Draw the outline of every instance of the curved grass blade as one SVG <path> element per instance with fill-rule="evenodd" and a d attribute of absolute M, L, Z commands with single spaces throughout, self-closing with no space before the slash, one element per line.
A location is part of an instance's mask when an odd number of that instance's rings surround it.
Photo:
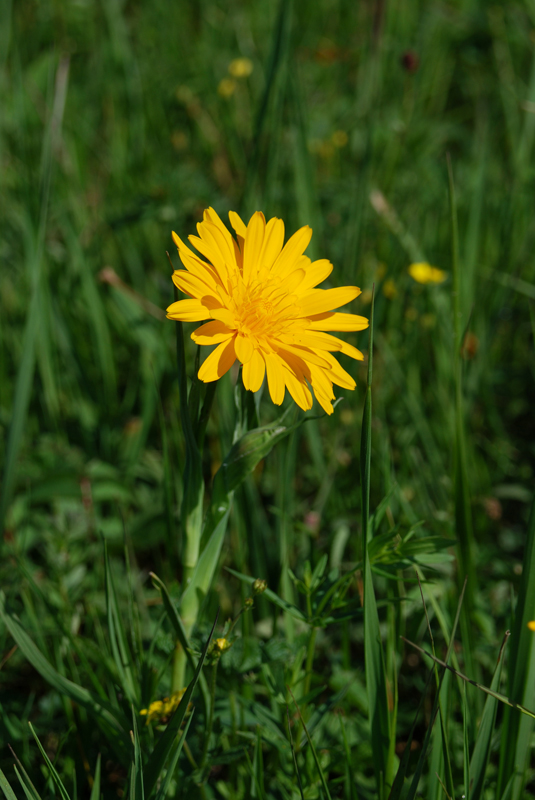
<path fill-rule="evenodd" d="M 36 734 L 32 724 L 28 722 L 29 727 L 49 770 L 53 780 L 57 787 L 61 796 L 62 800 L 71 800 L 70 796 L 65 787 L 59 775 L 59 774 L 50 760 L 45 750 Z"/>
<path fill-rule="evenodd" d="M 164 800 L 167 796 L 170 784 L 174 774 L 187 734 L 192 721 L 195 709 L 193 708 L 184 726 L 184 729 L 178 739 L 175 749 L 170 758 L 165 778 L 162 782 L 160 788 L 155 796 L 155 800 Z"/>
<path fill-rule="evenodd" d="M 0 789 L 2 789 L 4 795 L 7 800 L 18 800 L 9 782 L 4 774 L 0 768 Z"/>
<path fill-rule="evenodd" d="M 91 790 L 90 800 L 100 800 L 101 770 L 101 757 L 100 752 L 97 758 L 93 783 Z"/>
<path fill-rule="evenodd" d="M 489 695 L 486 700 L 470 764 L 470 794 L 471 800 L 480 800 L 483 791 L 485 775 L 490 756 L 492 734 L 494 730 L 498 704 L 497 699 Z M 507 630 L 501 645 L 495 670 L 493 675 L 490 690 L 496 692 L 499 686 L 502 672 L 504 650 L 511 633 Z"/>

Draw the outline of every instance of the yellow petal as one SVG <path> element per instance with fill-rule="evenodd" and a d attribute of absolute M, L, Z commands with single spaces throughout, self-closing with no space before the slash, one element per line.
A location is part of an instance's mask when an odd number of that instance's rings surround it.
<path fill-rule="evenodd" d="M 310 329 L 318 331 L 357 331 L 366 329 L 369 323 L 367 318 L 357 315 L 339 312 L 332 313 L 327 313 L 312 315 L 310 319 Z"/>
<path fill-rule="evenodd" d="M 167 309 L 167 318 L 177 320 L 188 322 L 191 321 L 201 321 L 209 318 L 210 312 L 198 299 L 187 299 L 172 303 Z"/>
<path fill-rule="evenodd" d="M 330 363 L 327 361 L 319 354 L 309 347 L 301 345 L 296 345 L 291 342 L 286 342 L 285 337 L 281 337 L 282 347 L 277 349 L 280 355 L 284 357 L 282 350 L 289 352 L 307 362 L 314 364 L 325 369 L 329 369 Z"/>
<path fill-rule="evenodd" d="M 284 372 L 284 379 L 287 387 L 294 401 L 305 411 L 309 410 L 312 406 L 312 394 L 304 379 L 300 380 L 290 370 L 286 369 Z"/>
<path fill-rule="evenodd" d="M 219 308 L 211 309 L 210 315 L 213 319 L 218 320 L 232 330 L 236 330 L 236 321 L 233 313 L 226 308 L 221 307 Z"/>
<path fill-rule="evenodd" d="M 260 265 L 260 256 L 262 251 L 264 240 L 264 235 L 266 226 L 264 215 L 260 212 L 255 212 L 252 216 L 247 227 L 245 242 L 243 261 L 243 280 L 248 284 L 250 280 L 258 272 Z"/>
<path fill-rule="evenodd" d="M 221 279 L 213 266 L 202 260 L 188 249 L 183 250 L 179 250 L 179 256 L 184 266 L 190 273 L 195 275 L 202 280 L 215 289 L 216 286 L 223 286 Z"/>
<path fill-rule="evenodd" d="M 344 370 L 334 356 L 330 354 L 325 354 L 331 362 L 331 368 L 327 373 L 328 376 L 335 384 L 347 389 L 352 390 L 356 387 L 356 383 L 352 377 Z"/>
<path fill-rule="evenodd" d="M 204 382 L 211 382 L 219 379 L 231 368 L 236 359 L 236 356 L 233 337 L 230 341 L 221 343 L 206 359 L 201 366 L 198 373 L 198 378 Z"/>
<path fill-rule="evenodd" d="M 304 226 L 295 233 L 289 239 L 275 262 L 273 266 L 273 272 L 277 274 L 285 274 L 292 269 L 295 262 L 304 252 L 310 241 L 312 234 L 312 229 L 308 226 Z"/>
<path fill-rule="evenodd" d="M 358 349 L 342 340 L 327 333 L 314 331 L 305 331 L 300 338 L 300 344 L 306 347 L 330 351 L 341 352 L 355 359 L 360 361 L 364 359 L 363 354 Z"/>
<path fill-rule="evenodd" d="M 356 287 L 341 287 L 324 290 L 320 289 L 313 289 L 303 297 L 299 297 L 299 303 L 301 310 L 302 316 L 310 316 L 326 312 L 347 304 L 357 297 L 361 290 Z"/>
<path fill-rule="evenodd" d="M 200 298 L 206 295 L 215 295 L 215 288 L 213 288 L 195 275 L 192 274 L 186 270 L 176 270 L 172 276 L 173 283 L 183 292 L 194 298 Z"/>
<path fill-rule="evenodd" d="M 324 370 L 313 365 L 311 367 L 311 385 L 317 397 L 320 394 L 329 400 L 334 399 L 334 395 L 332 382 Z"/>
<path fill-rule="evenodd" d="M 255 392 L 259 390 L 263 382 L 265 374 L 265 362 L 260 352 L 255 349 L 251 358 L 244 364 L 242 372 L 243 382 L 246 389 L 250 391 Z"/>
<path fill-rule="evenodd" d="M 235 231 L 237 235 L 238 235 L 245 239 L 246 232 L 247 228 L 245 224 L 237 213 L 233 211 L 229 211 L 229 218 L 231 225 Z"/>
<path fill-rule="evenodd" d="M 333 269 L 332 263 L 326 259 L 321 259 L 311 263 L 305 270 L 305 276 L 299 287 L 298 294 L 301 294 L 323 282 L 331 273 Z"/>
<path fill-rule="evenodd" d="M 191 335 L 192 340 L 201 345 L 211 345 L 220 343 L 229 339 L 235 332 L 231 330 L 221 322 L 217 320 L 212 320 L 197 328 Z"/>
<path fill-rule="evenodd" d="M 261 266 L 271 268 L 281 251 L 284 241 L 284 232 L 285 230 L 283 221 L 277 218 L 272 218 L 266 225 L 263 245 L 259 261 Z"/>
<path fill-rule="evenodd" d="M 236 355 L 242 364 L 246 364 L 252 357 L 254 349 L 250 336 L 238 334 L 236 338 L 235 345 Z"/>
<path fill-rule="evenodd" d="M 269 393 L 273 403 L 277 405 L 281 405 L 284 399 L 285 392 L 284 369 L 282 361 L 276 354 L 268 353 L 265 359 L 267 373 Z"/>
<path fill-rule="evenodd" d="M 216 270 L 222 280 L 226 282 L 228 275 L 228 271 L 223 257 L 217 246 L 208 235 L 201 237 L 203 238 L 191 235 L 188 238 L 191 243 L 195 246 L 198 251 L 204 255 Z"/>

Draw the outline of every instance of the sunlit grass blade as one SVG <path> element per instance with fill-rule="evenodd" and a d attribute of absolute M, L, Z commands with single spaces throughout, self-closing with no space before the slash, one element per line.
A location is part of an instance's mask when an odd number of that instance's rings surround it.
<path fill-rule="evenodd" d="M 146 796 L 150 797 L 173 747 L 177 735 L 185 716 L 194 690 L 199 678 L 217 622 L 218 614 L 215 620 L 198 663 L 195 673 L 184 694 L 177 708 L 171 718 L 165 730 L 159 739 L 154 750 L 148 760 L 144 771 Z"/>
<path fill-rule="evenodd" d="M 6 800 L 18 800 L 11 786 L 4 773 L 0 769 L 0 788 L 5 796 Z"/>
<path fill-rule="evenodd" d="M 483 794 L 485 775 L 491 752 L 491 743 L 493 735 L 498 705 L 497 699 L 490 694 L 486 700 L 474 748 L 470 762 L 470 794 L 471 800 L 480 800 Z M 499 688 L 504 660 L 504 650 L 510 634 L 507 632 L 501 645 L 497 663 L 493 676 L 490 689 L 496 693 Z"/>
<path fill-rule="evenodd" d="M 508 692 L 511 703 L 529 707 L 535 710 L 535 634 L 528 629 L 527 623 L 534 618 L 535 600 L 535 582 L 532 577 L 535 573 L 535 499 L 532 504 L 525 548 L 522 574 L 512 630 L 509 661 Z M 514 775 L 511 797 L 515 800 L 521 797 L 526 767 L 531 749 L 531 738 L 534 722 L 512 709 L 506 708 L 504 714 L 502 724 L 500 758 L 497 788 L 497 796 L 501 798 L 507 784 Z"/>

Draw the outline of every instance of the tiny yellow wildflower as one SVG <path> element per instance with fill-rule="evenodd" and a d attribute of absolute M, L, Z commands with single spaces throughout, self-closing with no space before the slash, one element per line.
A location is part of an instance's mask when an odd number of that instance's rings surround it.
<path fill-rule="evenodd" d="M 197 228 L 199 236 L 189 236 L 190 241 L 206 260 L 193 253 L 173 231 L 173 238 L 185 269 L 177 270 L 172 275 L 173 283 L 188 297 L 171 304 L 167 310 L 168 318 L 185 322 L 205 322 L 190 335 L 198 345 L 217 346 L 201 364 L 198 376 L 202 382 L 218 381 L 238 359 L 243 365 L 242 376 L 245 389 L 256 392 L 266 377 L 271 399 L 276 406 L 282 403 L 287 389 L 296 403 L 305 411 L 312 407 L 313 393 L 327 414 L 333 414 L 334 384 L 353 391 L 356 385 L 354 379 L 341 367 L 334 354 L 342 353 L 360 361 L 365 357 L 356 347 L 332 335 L 331 331 L 359 331 L 368 327 L 368 319 L 358 315 L 334 311 L 355 299 L 361 292 L 356 286 L 323 289 L 315 288 L 331 274 L 333 266 L 326 258 L 312 262 L 304 253 L 313 233 L 308 226 L 301 227 L 284 245 L 285 226 L 281 219 L 273 218 L 267 221 L 261 212 L 254 212 L 247 226 L 235 212 L 228 213 L 236 235 L 235 240 L 213 208 L 208 208 Z"/>
<path fill-rule="evenodd" d="M 225 652 L 227 650 L 231 647 L 231 642 L 230 642 L 225 638 L 219 638 L 215 640 L 215 649 L 216 649 L 221 653 Z"/>
<path fill-rule="evenodd" d="M 249 76 L 253 70 L 253 64 L 250 59 L 244 57 L 233 59 L 230 63 L 228 69 L 230 75 L 235 78 L 244 78 Z"/>
<path fill-rule="evenodd" d="M 235 81 L 231 78 L 223 78 L 220 82 L 218 86 L 218 92 L 220 96 L 226 99 L 230 98 L 234 93 L 236 86 Z"/>
<path fill-rule="evenodd" d="M 408 271 L 412 278 L 417 282 L 421 284 L 427 284 L 432 283 L 439 284 L 445 281 L 447 277 L 447 273 L 444 271 L 430 265 L 426 262 L 422 262 L 418 263 L 414 263 L 409 266 Z"/>
<path fill-rule="evenodd" d="M 527 622 L 527 628 L 528 626 L 529 630 L 535 632 L 535 620 L 534 620 Z"/>
<path fill-rule="evenodd" d="M 166 697 L 161 700 L 155 701 L 149 705 L 148 709 L 142 709 L 139 714 L 147 717 L 146 723 L 147 725 L 154 720 L 160 720 L 169 717 L 177 708 L 186 690 L 185 688 L 174 693 L 170 697 Z"/>

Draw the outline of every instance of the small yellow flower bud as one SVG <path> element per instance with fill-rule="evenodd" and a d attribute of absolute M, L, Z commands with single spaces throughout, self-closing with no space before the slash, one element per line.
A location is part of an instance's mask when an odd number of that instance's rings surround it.
<path fill-rule="evenodd" d="M 261 594 L 267 590 L 268 586 L 267 581 L 264 579 L 257 578 L 254 582 L 252 586 L 253 595 Z"/>
<path fill-rule="evenodd" d="M 221 653 L 225 652 L 227 650 L 231 647 L 231 643 L 225 638 L 219 638 L 215 640 L 215 649 Z"/>
<path fill-rule="evenodd" d="M 534 620 L 527 622 L 527 628 L 528 626 L 529 630 L 535 632 L 535 620 Z"/>

